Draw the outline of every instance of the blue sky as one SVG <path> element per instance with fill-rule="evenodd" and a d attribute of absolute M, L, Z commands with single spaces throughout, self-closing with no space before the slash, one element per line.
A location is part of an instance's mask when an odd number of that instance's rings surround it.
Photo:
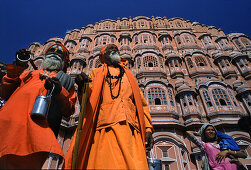
<path fill-rule="evenodd" d="M 89 24 L 94 24 L 99 21 L 105 19 L 113 19 L 125 17 L 148 16 L 146 17 L 157 16 L 170 18 L 175 17 L 180 17 L 192 22 L 196 21 L 206 25 L 213 25 L 224 30 L 225 33 L 240 32 L 245 34 L 251 38 L 251 11 L 251 0 L 166 0 L 126 0 L 128 1 L 117 0 L 59 0 L 0 0 L 0 62 L 10 63 L 12 62 L 16 51 L 22 48 L 28 48 L 32 42 L 39 42 L 42 44 L 51 37 L 64 37 L 67 30 L 78 29 Z"/>

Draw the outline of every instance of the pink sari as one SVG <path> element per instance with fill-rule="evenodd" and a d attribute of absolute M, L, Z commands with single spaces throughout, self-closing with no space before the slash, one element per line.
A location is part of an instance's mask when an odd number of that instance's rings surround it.
<path fill-rule="evenodd" d="M 220 152 L 220 148 L 219 147 L 214 145 L 214 144 L 207 142 L 209 143 L 202 142 L 201 140 L 201 144 L 204 146 L 204 150 L 208 157 L 209 163 L 210 165 L 213 170 L 237 170 L 237 165 L 233 163 L 234 164 L 230 163 L 230 161 L 231 159 L 227 157 L 225 160 L 226 161 L 222 160 L 219 164 L 216 160 L 216 157 L 219 152 Z"/>

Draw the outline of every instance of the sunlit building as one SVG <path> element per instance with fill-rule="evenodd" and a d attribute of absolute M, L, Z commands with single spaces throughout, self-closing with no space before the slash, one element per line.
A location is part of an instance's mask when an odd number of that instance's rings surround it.
<path fill-rule="evenodd" d="M 226 35 L 224 31 L 214 26 L 209 26 L 180 18 L 150 17 L 139 16 L 113 20 L 107 19 L 66 33 L 64 38 L 51 38 L 43 44 L 33 42 L 28 49 L 34 54 L 33 58 L 39 68 L 43 60 L 46 48 L 54 42 L 62 42 L 70 52 L 70 66 L 67 72 L 73 77 L 83 71 L 87 74 L 93 69 L 101 65 L 98 54 L 102 46 L 108 43 L 115 43 L 119 48 L 121 55 L 129 61 L 129 68 L 136 78 L 141 89 L 148 103 L 155 130 L 154 135 L 155 142 L 153 150 L 152 157 L 162 159 L 162 169 L 169 170 L 190 170 L 200 169 L 202 155 L 198 147 L 189 141 L 184 130 L 198 130 L 204 122 L 209 122 L 215 125 L 217 129 L 226 133 L 233 137 L 244 151 L 248 154 L 248 158 L 242 161 L 246 167 L 251 169 L 251 142 L 249 134 L 239 130 L 236 124 L 241 115 L 251 115 L 251 65 L 250 61 L 251 55 L 251 39 L 242 33 L 233 33 Z M 61 124 L 58 140 L 66 154 L 71 138 L 78 123 L 79 103 L 77 101 L 75 114 L 69 119 L 64 119 Z M 62 161 L 55 155 L 50 155 L 44 167 L 49 168 L 62 168 Z"/>

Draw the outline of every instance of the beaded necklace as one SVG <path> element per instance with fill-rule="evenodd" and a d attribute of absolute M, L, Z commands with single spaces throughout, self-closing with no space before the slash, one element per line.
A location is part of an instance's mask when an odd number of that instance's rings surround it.
<path fill-rule="evenodd" d="M 108 70 L 106 78 L 106 82 L 107 82 L 110 88 L 110 91 L 112 99 L 114 99 L 118 98 L 120 92 L 121 86 L 121 81 L 124 74 L 124 70 L 123 67 L 119 66 L 120 70 L 120 72 L 118 76 L 115 76 L 111 75 L 109 69 L 107 65 L 107 70 Z M 118 83 L 119 81 L 119 87 L 118 94 L 115 96 L 114 96 L 112 91 L 116 86 Z M 111 81 L 112 79 L 117 79 L 113 84 Z"/>

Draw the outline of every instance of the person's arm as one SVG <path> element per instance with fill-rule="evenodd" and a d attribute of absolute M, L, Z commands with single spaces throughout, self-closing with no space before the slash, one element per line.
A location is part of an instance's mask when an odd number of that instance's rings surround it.
<path fill-rule="evenodd" d="M 146 150 L 149 151 L 150 151 L 154 144 L 154 140 L 152 136 L 152 134 L 154 131 L 152 123 L 152 121 L 148 106 L 143 94 L 141 90 L 139 89 L 140 90 L 140 94 L 143 106 L 144 116 L 145 125 L 146 129 L 146 135 L 145 139 L 146 145 Z"/>
<path fill-rule="evenodd" d="M 88 77 L 84 72 L 81 72 L 81 74 L 77 75 L 76 79 L 75 77 L 75 82 L 78 86 L 78 98 L 80 102 L 82 101 L 83 89 L 82 89 L 84 85 L 84 83 L 89 82 L 88 97 L 89 97 L 92 91 L 92 86 L 93 84 L 92 80 L 94 80 L 95 76 L 94 70 L 96 69 L 93 69 L 90 73 Z"/>
<path fill-rule="evenodd" d="M 24 73 L 22 72 L 25 70 L 25 67 L 14 65 L 16 64 L 8 64 L 6 70 L 7 68 L 7 74 L 3 77 L 1 86 L 0 87 L 0 97 L 1 97 L 6 101 L 7 101 L 14 91 L 20 86 L 21 80 L 20 75 L 23 73 L 23 74 L 22 77 L 25 77 L 26 73 Z"/>
<path fill-rule="evenodd" d="M 226 157 L 235 158 L 246 158 L 247 156 L 245 152 L 241 151 L 235 151 L 226 150 L 219 152 L 216 157 L 216 161 L 220 163 L 223 159 L 224 161 Z"/>
<path fill-rule="evenodd" d="M 3 77 L 1 86 L 0 87 L 0 97 L 2 97 L 6 102 L 8 99 L 16 89 L 19 85 L 20 87 L 21 80 L 20 76 L 24 71 L 24 70 L 28 68 L 28 66 L 27 62 L 23 62 L 19 60 L 16 58 L 16 60 L 12 63 L 14 64 L 7 64 L 6 68 L 7 72 L 7 74 Z M 25 58 L 25 56 L 30 55 L 30 52 L 26 49 L 22 49 L 16 52 L 16 56 L 18 55 L 21 58 Z"/>
<path fill-rule="evenodd" d="M 147 132 L 151 132 L 152 134 L 154 130 L 153 129 L 152 121 L 151 116 L 149 110 L 149 108 L 143 94 L 141 90 L 140 89 L 140 93 L 143 106 L 144 116 L 146 131 Z"/>
<path fill-rule="evenodd" d="M 228 151 L 227 156 L 232 156 L 236 158 L 246 158 L 247 156 L 247 154 L 243 151 Z"/>
<path fill-rule="evenodd" d="M 197 136 L 199 136 L 199 133 L 194 131 L 186 131 L 187 136 L 188 134 L 188 139 L 191 140 L 194 144 L 200 148 L 200 150 L 204 151 L 204 147 L 203 142 L 196 137 Z"/>

